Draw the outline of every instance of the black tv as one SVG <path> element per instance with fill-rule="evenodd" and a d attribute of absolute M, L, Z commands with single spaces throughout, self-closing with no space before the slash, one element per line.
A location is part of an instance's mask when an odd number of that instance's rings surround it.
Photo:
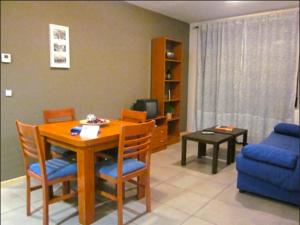
<path fill-rule="evenodd" d="M 137 111 L 146 111 L 147 113 L 147 119 L 151 119 L 157 116 L 158 114 L 158 103 L 156 99 L 138 99 L 134 105 L 133 104 L 133 109 Z"/>

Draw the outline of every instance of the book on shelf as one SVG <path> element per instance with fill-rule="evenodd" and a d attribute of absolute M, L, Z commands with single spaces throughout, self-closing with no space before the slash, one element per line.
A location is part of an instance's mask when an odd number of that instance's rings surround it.
<path fill-rule="evenodd" d="M 214 129 L 218 131 L 233 131 L 234 127 L 235 126 L 225 126 L 221 125 L 223 126 L 216 126 Z"/>

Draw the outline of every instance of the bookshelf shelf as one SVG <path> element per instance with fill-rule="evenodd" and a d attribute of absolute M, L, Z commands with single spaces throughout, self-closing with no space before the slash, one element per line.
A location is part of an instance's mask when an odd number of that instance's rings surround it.
<path fill-rule="evenodd" d="M 151 70 L 151 97 L 158 100 L 159 110 L 161 114 L 166 115 L 166 108 L 173 109 L 173 115 L 171 119 L 167 119 L 167 126 L 168 144 L 177 143 L 180 139 L 180 133 L 179 129 L 180 121 L 180 112 L 181 94 L 183 62 L 183 47 L 182 42 L 172 39 L 165 37 L 161 37 L 152 39 L 152 46 L 151 53 L 152 51 Z M 174 53 L 174 57 L 168 59 L 166 56 L 167 51 L 170 51 Z"/>

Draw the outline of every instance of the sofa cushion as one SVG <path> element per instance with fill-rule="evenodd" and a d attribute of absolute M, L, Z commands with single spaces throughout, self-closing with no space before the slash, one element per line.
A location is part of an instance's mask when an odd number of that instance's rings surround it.
<path fill-rule="evenodd" d="M 273 132 L 271 132 L 271 134 L 265 139 L 261 142 L 259 143 L 262 144 L 270 145 L 272 146 L 285 149 L 291 151 L 296 152 L 294 153 L 299 154 L 299 138 L 293 137 L 294 136 L 289 136 Z"/>
<path fill-rule="evenodd" d="M 241 153 L 236 156 L 236 166 L 237 170 L 255 178 L 265 181 L 284 189 L 291 191 L 300 191 L 300 185 L 299 178 L 300 180 L 299 169 L 299 161 L 297 167 L 293 170 L 282 167 L 277 166 L 250 159 L 245 157 Z"/>
<path fill-rule="evenodd" d="M 294 124 L 282 123 L 277 124 L 274 128 L 274 130 L 277 134 L 278 133 L 290 136 L 297 137 L 299 138 L 300 134 L 300 127 L 298 125 Z"/>
<path fill-rule="evenodd" d="M 253 159 L 254 160 L 263 162 L 283 167 L 290 169 L 294 169 L 296 166 L 298 158 L 297 154 L 291 151 L 288 151 L 284 149 L 275 147 L 269 145 L 261 144 L 250 144 L 242 148 L 242 154 L 247 158 Z"/>

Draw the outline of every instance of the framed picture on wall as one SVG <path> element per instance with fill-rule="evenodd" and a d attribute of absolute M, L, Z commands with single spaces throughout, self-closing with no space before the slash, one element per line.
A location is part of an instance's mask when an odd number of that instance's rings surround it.
<path fill-rule="evenodd" d="M 58 25 L 53 24 L 49 24 L 50 49 L 50 67 L 55 68 L 70 68 L 70 57 L 69 38 L 69 27 Z"/>

